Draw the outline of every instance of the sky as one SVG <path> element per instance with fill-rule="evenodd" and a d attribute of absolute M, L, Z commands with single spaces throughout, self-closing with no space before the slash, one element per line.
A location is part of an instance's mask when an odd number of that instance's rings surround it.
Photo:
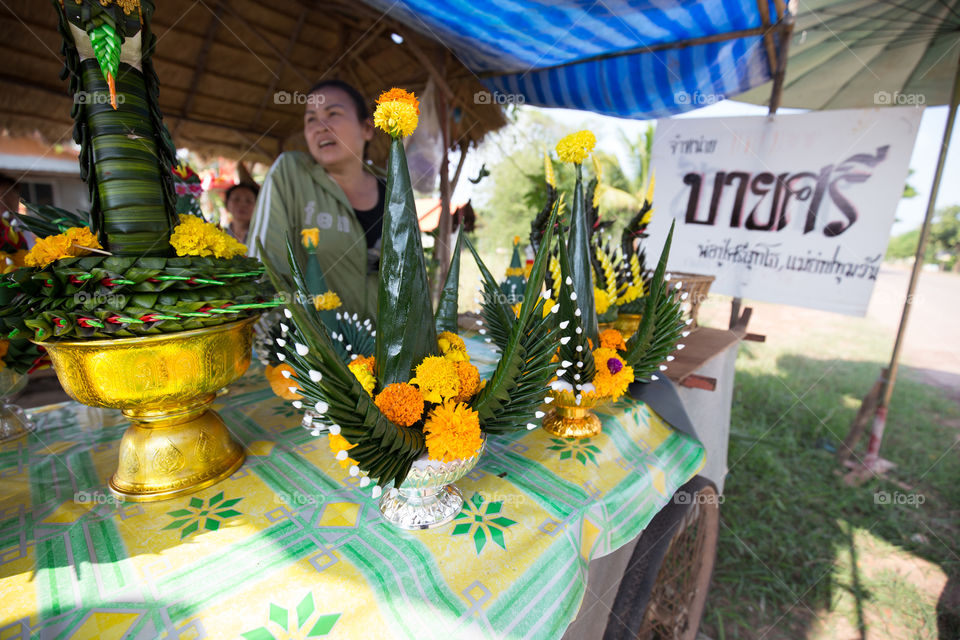
<path fill-rule="evenodd" d="M 915 198 L 900 200 L 891 233 L 895 236 L 921 226 L 931 188 L 948 110 L 946 106 L 925 108 L 909 167 L 914 171 L 907 181 L 919 192 Z M 625 151 L 620 140 L 620 130 L 633 139 L 647 127 L 647 121 L 621 119 L 568 109 L 541 109 L 534 107 L 521 107 L 525 109 L 538 109 L 569 128 L 571 132 L 582 129 L 591 129 L 597 136 L 599 149 L 625 157 Z M 960 127 L 955 127 L 940 189 L 938 208 L 960 203 Z M 675 117 L 682 118 L 764 116 L 767 112 L 766 107 L 726 100 Z M 485 162 L 488 168 L 497 163 L 501 154 L 498 149 L 485 144 L 480 151 L 471 150 L 464 167 L 464 176 L 475 177 Z M 461 180 L 454 195 L 454 200 L 463 200 L 475 196 L 476 188 L 469 181 Z M 802 113 L 794 109 L 781 109 L 779 113 Z"/>

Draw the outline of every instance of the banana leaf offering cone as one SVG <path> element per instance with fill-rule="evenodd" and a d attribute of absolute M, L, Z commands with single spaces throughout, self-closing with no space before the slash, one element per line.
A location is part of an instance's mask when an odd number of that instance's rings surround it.
<path fill-rule="evenodd" d="M 557 351 L 560 367 L 550 385 L 554 402 L 543 422 L 545 430 L 560 437 L 583 438 L 600 432 L 600 421 L 590 409 L 620 399 L 634 380 L 650 380 L 674 348 L 684 329 L 681 306 L 669 293 L 665 272 L 673 228 L 668 236 L 643 309 L 643 318 L 635 333 L 625 335 L 613 327 L 599 330 L 597 319 L 594 266 L 591 260 L 590 225 L 583 189 L 582 163 L 591 154 L 597 140 L 590 131 L 582 131 L 563 138 L 556 147 L 560 160 L 575 164 L 576 180 L 571 205 L 569 240 L 565 242 L 563 230 L 559 229 L 555 297 L 550 300 L 559 310 L 560 345 Z"/>
<path fill-rule="evenodd" d="M 551 363 L 556 335 L 556 313 L 546 313 L 541 292 L 554 235 L 556 211 L 551 214 L 517 314 L 505 301 L 498 284 L 463 233 L 458 238 L 437 309 L 432 308 L 418 224 L 402 138 L 411 134 L 418 124 L 419 104 L 414 94 L 395 88 L 380 96 L 373 120 L 391 139 L 386 196 L 375 343 L 371 352 L 337 352 L 338 339 L 309 300 L 309 277 L 294 252 L 295 241 L 288 239 L 289 278 L 264 257 L 268 273 L 286 303 L 276 357 L 292 367 L 300 399 L 292 401 L 296 408 L 315 410 L 329 426 L 328 441 L 337 460 L 381 501 L 381 510 L 390 522 L 409 529 L 436 526 L 459 512 L 451 483 L 474 465 L 487 436 L 519 429 L 536 429 L 548 382 L 556 367 Z M 492 377 L 482 382 L 457 331 L 457 303 L 461 253 L 464 245 L 475 256 L 483 278 L 484 316 L 490 334 L 501 354 Z M 432 519 L 411 506 L 413 497 L 432 506 L 440 515 Z"/>
<path fill-rule="evenodd" d="M 38 341 L 119 338 L 164 334 L 210 327 L 241 320 L 277 304 L 265 289 L 262 264 L 244 256 L 246 248 L 196 215 L 177 215 L 183 199 L 174 185 L 175 177 L 188 181 L 190 170 L 180 164 L 158 107 L 158 80 L 151 61 L 156 39 L 150 28 L 154 1 L 73 0 L 65 3 L 51 2 L 58 14 L 65 68 L 74 100 L 74 139 L 80 146 L 80 166 L 91 204 L 89 215 L 77 214 L 54 207 L 27 205 L 29 212 L 21 221 L 40 238 L 23 259 L 24 267 L 5 275 L 0 285 L 12 299 L 0 314 L 0 330 L 8 338 L 30 338 Z"/>
<path fill-rule="evenodd" d="M 79 214 L 48 206 L 32 206 L 21 221 L 39 237 L 23 258 L 23 266 L 0 278 L 0 334 L 11 340 L 30 339 L 46 349 L 66 393 L 86 405 L 121 409 L 132 423 L 120 441 L 119 466 L 109 482 L 111 490 L 122 499 L 144 501 L 167 499 L 206 487 L 232 474 L 244 461 L 244 452 L 216 413 L 209 409 L 217 391 L 244 373 L 250 363 L 253 315 L 280 304 L 265 285 L 263 265 L 244 255 L 247 248 L 197 215 L 179 214 L 174 176 L 191 179 L 180 163 L 158 107 L 158 80 L 151 60 L 157 41 L 150 28 L 154 0 L 51 0 L 58 15 L 65 69 L 74 99 L 74 140 L 79 144 L 81 177 L 87 184 L 91 206 L 89 214 Z"/>

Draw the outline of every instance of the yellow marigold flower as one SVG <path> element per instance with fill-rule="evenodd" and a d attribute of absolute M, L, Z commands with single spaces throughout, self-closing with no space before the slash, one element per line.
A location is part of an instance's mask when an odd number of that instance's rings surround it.
<path fill-rule="evenodd" d="M 594 294 L 596 313 L 599 315 L 606 313 L 609 309 L 611 302 L 606 290 L 594 287 Z"/>
<path fill-rule="evenodd" d="M 619 330 L 612 328 L 601 330 L 599 336 L 599 340 L 601 347 L 614 350 L 626 350 L 626 343 L 623 335 Z"/>
<path fill-rule="evenodd" d="M 569 135 L 561 139 L 556 146 L 556 150 L 561 161 L 577 164 L 581 164 L 592 152 L 596 144 L 596 138 L 594 134 L 588 130 L 584 130 Z"/>
<path fill-rule="evenodd" d="M 302 396 L 294 391 L 291 391 L 291 387 L 298 388 L 295 379 L 296 375 L 293 369 L 289 364 L 283 363 L 276 366 L 267 366 L 265 370 L 265 375 L 274 393 L 278 396 L 286 400 L 296 400 L 301 398 Z M 289 371 L 290 378 L 283 376 L 283 371 Z"/>
<path fill-rule="evenodd" d="M 409 427 L 421 419 L 424 409 L 424 400 L 419 390 L 408 383 L 392 383 L 385 388 L 375 397 L 375 403 L 386 418 L 398 426 Z"/>
<path fill-rule="evenodd" d="M 217 258 L 229 258 L 246 254 L 246 246 L 240 243 L 218 227 L 192 215 L 180 215 L 180 223 L 174 230 L 170 240 L 171 246 L 175 249 L 178 256 L 213 256 Z"/>
<path fill-rule="evenodd" d="M 101 249 L 102 247 L 94 234 L 88 229 L 84 227 L 74 227 L 69 229 L 64 233 L 44 238 L 38 238 L 33 248 L 24 255 L 23 260 L 24 264 L 29 267 L 44 267 L 57 260 L 66 257 L 79 257 L 91 253 L 85 248 Z"/>
<path fill-rule="evenodd" d="M 317 311 L 328 310 L 333 310 L 338 308 L 342 305 L 341 300 L 335 292 L 331 291 L 328 291 L 323 294 L 314 296 L 314 305 Z"/>
<path fill-rule="evenodd" d="M 460 385 L 460 391 L 454 400 L 461 402 L 468 402 L 475 396 L 480 387 L 480 378 L 478 368 L 469 362 L 456 362 L 457 371 Z"/>
<path fill-rule="evenodd" d="M 308 249 L 316 248 L 319 244 L 319 228 L 308 228 L 301 230 L 301 240 L 304 247 Z"/>
<path fill-rule="evenodd" d="M 454 333 L 445 331 L 438 334 L 438 345 L 444 358 L 457 362 L 465 361 L 469 361 L 469 355 L 466 349 L 465 343 L 461 337 Z"/>
<path fill-rule="evenodd" d="M 394 138 L 406 137 L 412 134 L 418 125 L 419 111 L 419 102 L 414 94 L 398 88 L 394 88 L 381 94 L 377 101 L 377 106 L 374 113 L 374 124 Z"/>
<path fill-rule="evenodd" d="M 442 357 L 428 356 L 416 368 L 415 377 L 409 382 L 418 386 L 425 400 L 438 404 L 458 395 L 460 391 L 460 383 L 459 376 L 455 362 Z"/>
<path fill-rule="evenodd" d="M 478 413 L 465 404 L 449 401 L 437 407 L 429 414 L 424 429 L 428 459 L 447 462 L 473 457 L 482 445 Z"/>
<path fill-rule="evenodd" d="M 630 383 L 634 381 L 634 373 L 632 368 L 626 365 L 625 361 L 611 348 L 601 347 L 593 351 L 596 371 L 592 382 L 596 390 L 596 395 L 609 397 L 616 402 L 626 391 Z"/>
<path fill-rule="evenodd" d="M 348 365 L 349 369 L 361 384 L 366 392 L 372 397 L 374 389 L 376 385 L 376 379 L 372 371 L 365 362 L 357 362 L 359 358 Z"/>
<path fill-rule="evenodd" d="M 333 454 L 336 456 L 342 451 L 348 451 L 358 445 L 349 442 L 346 438 L 339 434 L 328 433 L 328 443 Z M 339 464 L 346 469 L 358 463 L 351 458 L 347 457 L 342 460 L 338 460 Z"/>

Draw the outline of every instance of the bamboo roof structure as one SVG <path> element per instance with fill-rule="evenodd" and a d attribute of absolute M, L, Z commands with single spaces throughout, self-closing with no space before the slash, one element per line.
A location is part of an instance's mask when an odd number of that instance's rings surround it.
<path fill-rule="evenodd" d="M 153 60 L 160 79 L 160 104 L 166 124 L 177 145 L 204 154 L 269 163 L 283 151 L 303 147 L 304 92 L 319 79 L 340 79 L 355 85 L 372 102 L 380 92 L 396 85 L 420 93 L 431 77 L 451 110 L 450 148 L 476 145 L 486 133 L 507 124 L 501 105 L 476 103 L 473 95 L 484 87 L 443 45 L 358 2 L 307 0 L 165 0 L 158 2 L 153 22 L 158 45 Z M 63 65 L 55 13 L 48 1 L 7 0 L 0 7 L 0 125 L 15 136 L 38 132 L 48 144 L 68 143 L 72 136 L 72 97 L 59 75 Z M 387 140 L 379 135 L 369 149 L 371 158 L 380 164 L 386 158 Z"/>

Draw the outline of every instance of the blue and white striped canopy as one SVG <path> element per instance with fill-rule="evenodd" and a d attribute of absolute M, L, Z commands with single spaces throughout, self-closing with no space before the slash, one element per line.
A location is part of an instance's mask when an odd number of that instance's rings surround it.
<path fill-rule="evenodd" d="M 492 91 L 491 100 L 551 107 L 565 107 L 630 118 L 654 118 L 690 110 L 741 93 L 771 79 L 770 66 L 760 33 L 765 27 L 758 3 L 767 2 L 769 21 L 777 21 L 775 1 L 769 0 L 363 0 L 391 17 L 428 37 L 443 43 Z"/>

